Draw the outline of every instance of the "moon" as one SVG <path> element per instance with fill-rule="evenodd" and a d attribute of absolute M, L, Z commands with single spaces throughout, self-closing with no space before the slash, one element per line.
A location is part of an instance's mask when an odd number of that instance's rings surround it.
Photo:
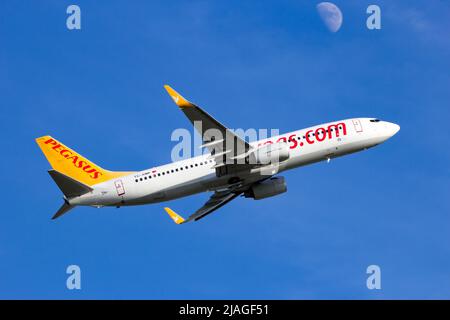
<path fill-rule="evenodd" d="M 326 26 L 330 31 L 334 33 L 338 31 L 342 24 L 343 20 L 343 16 L 341 10 L 334 4 L 330 2 L 320 2 L 316 7 L 319 15 Z"/>

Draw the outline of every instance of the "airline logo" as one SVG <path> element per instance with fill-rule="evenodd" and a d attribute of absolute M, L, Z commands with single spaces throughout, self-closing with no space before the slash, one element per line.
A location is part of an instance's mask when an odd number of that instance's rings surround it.
<path fill-rule="evenodd" d="M 36 139 L 36 141 L 53 169 L 73 179 L 89 186 L 93 185 L 133 173 L 133 172 L 110 171 L 103 169 L 50 136 L 43 136 Z"/>
<path fill-rule="evenodd" d="M 74 168 L 78 169 L 84 172 L 89 175 L 92 179 L 98 179 L 103 173 L 101 172 L 86 160 L 62 144 L 52 138 L 50 138 L 43 143 L 46 145 L 63 159 L 66 159 L 67 162 L 72 164 Z"/>
<path fill-rule="evenodd" d="M 290 143 L 289 147 L 292 149 L 305 146 L 305 141 L 308 146 L 317 142 L 322 142 L 326 140 L 330 140 L 334 138 L 340 138 L 341 132 L 343 136 L 347 135 L 347 130 L 345 122 L 338 122 L 340 123 L 329 124 L 326 128 L 322 127 L 312 130 L 307 131 L 298 138 L 296 133 L 289 136 L 283 136 L 277 139 L 276 143 L 281 142 L 281 141 Z M 275 143 L 271 140 L 268 140 L 263 143 L 259 144 L 258 146 Z"/>

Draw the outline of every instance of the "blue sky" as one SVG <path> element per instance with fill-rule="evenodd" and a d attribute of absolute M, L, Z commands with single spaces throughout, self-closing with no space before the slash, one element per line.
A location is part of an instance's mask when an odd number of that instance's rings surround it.
<path fill-rule="evenodd" d="M 345 15 L 341 31 L 330 34 L 317 14 L 314 1 L 132 1 L 53 1 L 3 1 L 0 5 L 0 98 L 3 145 L 0 152 L 3 178 L 0 235 L 0 298 L 113 298 L 194 299 L 198 298 L 349 299 L 450 298 L 450 236 L 448 119 L 450 51 L 449 23 L 450 4 L 446 1 L 366 1 L 335 1 Z M 177 226 L 165 215 L 163 204 L 117 209 L 78 208 L 57 221 L 49 219 L 62 203 L 61 194 L 46 172 L 49 166 L 33 139 L 49 133 L 98 164 L 112 170 L 140 170 L 170 161 L 171 133 L 176 128 L 190 128 L 187 119 L 180 113 L 162 88 L 167 82 L 231 128 L 276 128 L 286 132 L 324 122 L 351 117 L 375 116 L 401 125 L 401 131 L 389 142 L 368 151 L 287 172 L 288 193 L 261 201 L 239 198 L 200 222 Z M 205 202 L 207 193 L 171 202 L 171 207 L 187 216 Z M 69 31 L 65 25 L 67 5 L 78 3 L 82 12 L 82 31 Z M 78 264 L 82 271 L 82 291 L 68 291 L 65 286 L 67 265 Z M 382 30 L 370 32 L 365 26 L 367 5 L 378 4 L 382 11 Z M 382 290 L 367 290 L 365 269 L 373 263 L 382 267 Z"/>

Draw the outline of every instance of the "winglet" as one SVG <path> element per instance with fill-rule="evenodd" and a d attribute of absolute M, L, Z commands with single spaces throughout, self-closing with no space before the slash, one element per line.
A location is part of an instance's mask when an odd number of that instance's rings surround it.
<path fill-rule="evenodd" d="M 176 224 L 181 224 L 185 222 L 185 220 L 184 218 L 180 216 L 171 209 L 167 207 L 164 208 L 164 209 L 169 215 Z"/>
<path fill-rule="evenodd" d="M 173 100 L 180 108 L 193 107 L 194 105 L 190 102 L 187 100 L 176 91 L 168 85 L 164 85 L 164 87 L 167 91 Z"/>

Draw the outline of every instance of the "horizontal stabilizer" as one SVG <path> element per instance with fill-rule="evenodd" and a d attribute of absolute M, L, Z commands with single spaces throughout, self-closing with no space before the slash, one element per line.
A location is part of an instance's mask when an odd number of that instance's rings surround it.
<path fill-rule="evenodd" d="M 54 215 L 52 218 L 53 221 L 55 219 L 66 213 L 73 208 L 75 207 L 71 205 L 66 202 L 64 202 L 64 203 L 60 208 Z"/>
<path fill-rule="evenodd" d="M 48 172 L 63 193 L 67 198 L 71 198 L 79 196 L 87 193 L 93 190 L 92 188 L 65 175 L 55 170 L 49 170 Z"/>

